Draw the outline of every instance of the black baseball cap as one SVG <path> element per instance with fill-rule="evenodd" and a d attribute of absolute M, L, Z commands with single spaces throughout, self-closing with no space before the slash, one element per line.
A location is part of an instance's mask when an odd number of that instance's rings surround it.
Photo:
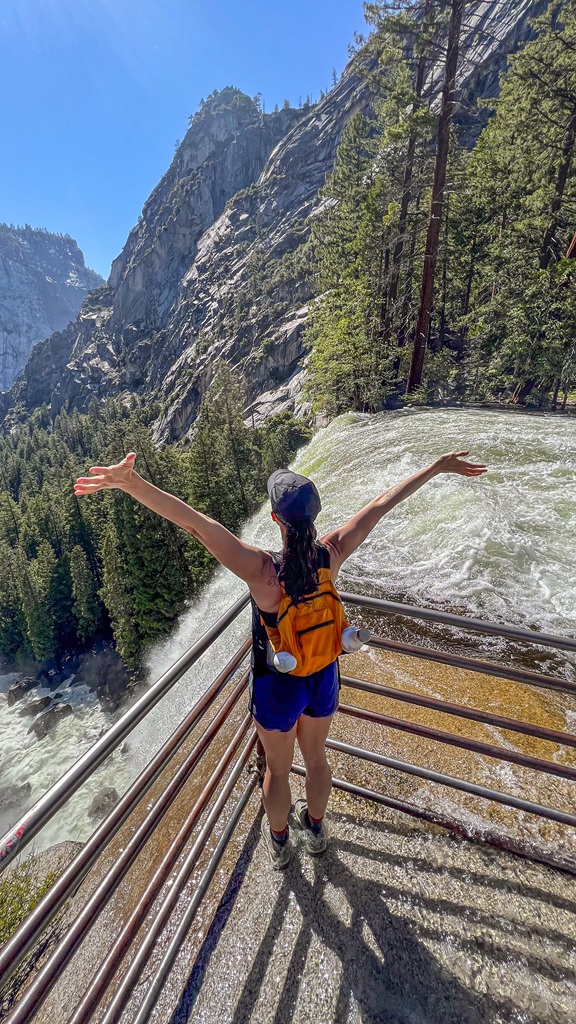
<path fill-rule="evenodd" d="M 316 487 L 312 481 L 305 477 L 286 469 L 279 469 L 269 477 L 267 487 L 273 510 L 281 520 L 287 523 L 298 523 L 308 521 L 314 521 L 321 509 L 321 501 Z"/>

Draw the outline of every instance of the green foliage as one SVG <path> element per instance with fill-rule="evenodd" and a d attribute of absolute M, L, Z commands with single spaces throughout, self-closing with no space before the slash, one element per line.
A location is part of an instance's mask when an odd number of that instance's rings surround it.
<path fill-rule="evenodd" d="M 211 115 L 216 115 L 228 109 L 245 109 L 250 112 L 255 109 L 255 104 L 253 100 L 236 87 L 228 86 L 220 90 L 215 89 L 206 100 L 202 99 L 200 102 L 200 110 L 196 115 L 192 115 L 189 120 L 190 125 L 197 118 L 201 118 Z"/>
<path fill-rule="evenodd" d="M 421 247 L 432 172 L 432 141 L 436 125 L 422 91 L 426 68 L 436 56 L 444 22 L 424 16 L 418 21 L 387 9 L 390 5 L 372 4 L 366 15 L 379 28 L 366 45 L 378 59 L 371 75 L 371 86 L 378 97 L 371 120 L 354 114 L 344 131 L 333 173 L 324 187 L 324 204 L 311 236 L 316 265 L 316 284 L 319 300 L 312 307 L 309 324 L 309 338 L 313 345 L 308 394 L 316 406 L 332 413 L 349 408 L 368 410 L 380 409 L 398 388 L 399 376 L 403 368 L 402 348 L 414 322 L 413 284 L 419 273 L 413 253 Z"/>
<path fill-rule="evenodd" d="M 512 401 L 565 402 L 576 381 L 574 261 L 563 258 L 574 231 L 576 110 L 576 0 L 555 0 L 534 24 L 537 36 L 511 58 L 492 114 L 472 154 L 463 147 L 453 126 L 422 384 L 409 401 L 504 398 Z M 366 4 L 367 20 L 377 28 L 366 45 L 372 56 L 371 85 L 377 97 L 370 121 L 356 113 L 346 127 L 312 232 L 310 248 L 316 297 L 309 315 L 308 336 L 312 349 L 307 391 L 315 406 L 334 414 L 348 409 L 375 410 L 404 395 L 415 336 L 434 169 L 434 141 L 437 125 L 426 90 L 431 65 L 443 58 L 450 5 L 440 0 L 422 0 L 415 19 L 413 5 L 401 0 Z"/>
<path fill-rule="evenodd" d="M 145 645 L 165 635 L 189 598 L 206 580 L 214 561 L 192 536 L 184 533 L 119 491 L 101 492 L 92 497 L 76 499 L 72 482 L 94 464 L 112 464 L 132 449 L 138 453 L 138 472 L 158 487 L 173 492 L 235 531 L 264 498 L 266 479 L 278 460 L 288 463 L 310 432 L 288 415 L 270 418 L 262 428 L 252 431 L 242 423 L 241 412 L 246 402 L 242 383 L 228 366 L 222 365 L 202 403 L 191 448 L 187 451 L 154 447 L 148 425 L 151 410 L 140 410 L 136 401 L 127 405 L 115 400 L 91 404 L 86 414 L 62 411 L 52 423 L 45 407 L 36 411 L 27 422 L 0 441 L 0 652 L 12 662 L 34 655 L 39 661 L 71 647 L 90 643 L 96 636 L 112 636 L 128 666 L 138 667 Z"/>
<path fill-rule="evenodd" d="M 30 867 L 29 863 L 25 861 L 0 877 L 0 947 L 4 944 L 24 919 L 34 908 L 53 883 L 56 877 L 52 872 L 41 881 Z"/>
<path fill-rule="evenodd" d="M 574 153 L 576 134 L 576 73 L 573 57 L 576 40 L 576 4 L 570 0 L 563 5 L 553 3 L 546 15 L 536 23 L 541 34 L 511 59 L 494 116 L 484 131 L 466 169 L 455 211 L 459 223 L 460 247 L 474 254 L 470 274 L 470 301 L 463 323 L 470 336 L 469 353 L 475 369 L 469 389 L 473 395 L 506 393 L 516 384 L 516 397 L 527 397 L 534 388 L 568 388 L 576 373 L 573 335 L 574 315 L 574 270 L 571 262 L 562 259 L 573 233 L 576 196 Z M 454 279 L 463 291 L 462 270 Z"/>
<path fill-rule="evenodd" d="M 0 879 L 0 947 L 11 937 L 19 926 L 35 907 L 53 884 L 57 876 L 55 872 L 51 872 L 42 877 L 34 867 L 33 862 L 26 861 L 5 871 Z M 54 940 L 58 932 L 60 922 L 58 918 L 48 928 L 38 943 L 27 956 L 12 978 L 4 985 L 0 985 L 0 1016 L 3 1020 L 30 977 L 31 966 L 35 964 Z"/>
<path fill-rule="evenodd" d="M 70 555 L 70 573 L 74 603 L 72 608 L 77 624 L 76 630 L 78 637 L 81 641 L 86 641 L 96 633 L 102 616 L 102 608 L 98 600 L 96 580 L 91 570 L 86 552 L 78 543 L 72 549 Z"/>
<path fill-rule="evenodd" d="M 367 411 L 376 409 L 382 395 L 378 385 L 378 371 L 374 364 L 374 352 L 367 329 L 367 312 L 369 297 L 362 282 L 352 281 L 346 289 L 339 289 L 336 295 L 329 293 L 321 298 L 314 312 L 312 326 L 308 335 L 314 346 L 308 374 L 308 387 L 318 405 L 332 415 L 351 409 Z"/>
<path fill-rule="evenodd" d="M 310 436 L 310 430 L 288 414 L 271 417 L 260 429 L 252 430 L 243 424 L 240 412 L 246 404 L 244 389 L 227 364 L 221 364 L 210 389 L 201 406 L 197 420 L 193 446 L 189 458 L 189 484 L 194 506 L 233 530 L 258 507 L 266 493 L 266 480 L 272 470 L 290 462 L 296 451 Z"/>
<path fill-rule="evenodd" d="M 129 666 L 137 665 L 140 649 L 138 642 L 138 624 L 136 618 L 136 612 L 127 569 L 120 544 L 118 533 L 113 523 L 109 522 L 103 536 L 101 552 L 103 581 L 100 594 L 109 614 L 118 651 Z"/>
<path fill-rule="evenodd" d="M 22 547 L 16 548 L 14 555 L 14 566 L 19 587 L 21 606 L 27 625 L 27 633 L 34 656 L 40 661 L 52 655 L 55 649 L 56 630 L 55 603 L 57 584 L 57 560 L 53 549 L 48 541 L 42 541 L 39 545 L 37 558 L 28 560 Z"/>
<path fill-rule="evenodd" d="M 30 653 L 27 627 L 17 581 L 14 553 L 7 541 L 1 541 L 0 546 L 0 650 L 9 661 L 13 661 L 19 652 L 25 655 Z"/>

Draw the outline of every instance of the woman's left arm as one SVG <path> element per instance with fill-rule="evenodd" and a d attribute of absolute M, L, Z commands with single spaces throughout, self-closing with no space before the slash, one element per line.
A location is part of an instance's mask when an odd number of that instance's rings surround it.
<path fill-rule="evenodd" d="M 443 473 L 453 473 L 469 477 L 477 477 L 486 472 L 486 465 L 466 462 L 464 458 L 470 452 L 462 451 L 443 455 L 432 464 L 378 496 L 355 515 L 343 526 L 332 531 L 321 540 L 330 549 L 332 575 L 334 580 L 342 564 L 363 542 L 384 515 L 436 476 Z"/>
<path fill-rule="evenodd" d="M 120 489 L 148 508 L 190 533 L 211 552 L 218 561 L 251 586 L 260 582 L 265 566 L 266 556 L 262 549 L 247 544 L 238 538 L 222 525 L 175 496 L 160 489 L 142 478 L 134 469 L 135 454 L 131 453 L 117 465 L 106 467 L 92 467 L 89 471 L 93 476 L 78 479 L 74 487 L 76 495 L 84 495 L 104 489 Z"/>

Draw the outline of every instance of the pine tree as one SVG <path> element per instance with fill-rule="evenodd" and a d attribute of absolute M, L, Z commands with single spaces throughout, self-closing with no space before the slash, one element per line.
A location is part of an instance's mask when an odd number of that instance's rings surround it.
<path fill-rule="evenodd" d="M 103 571 L 103 581 L 100 596 L 109 614 L 118 651 L 128 666 L 135 667 L 139 664 L 141 651 L 136 624 L 133 597 L 126 582 L 127 574 L 117 532 L 112 522 L 109 522 L 104 536 L 101 550 Z"/>
<path fill-rule="evenodd" d="M 54 611 L 54 593 L 56 582 L 57 561 L 53 549 L 47 541 L 43 541 L 39 547 L 37 557 L 29 562 L 22 548 L 16 548 L 14 561 L 22 609 L 26 620 L 28 637 L 35 657 L 40 661 L 56 653 L 56 621 Z"/>
<path fill-rule="evenodd" d="M 47 409 L 39 409 L 0 442 L 0 652 L 11 659 L 32 654 L 41 659 L 107 633 L 131 666 L 139 665 L 146 643 L 166 634 L 189 596 L 205 582 L 214 560 L 193 538 L 120 492 L 105 492 L 88 499 L 75 498 L 72 481 L 93 463 L 114 463 L 129 450 L 138 451 L 138 471 L 157 486 L 180 495 L 235 530 L 265 496 L 265 482 L 273 451 L 287 461 L 308 433 L 289 416 L 268 421 L 265 430 L 249 430 L 241 420 L 246 394 L 236 371 L 222 366 L 203 405 L 190 451 L 155 448 L 140 404 L 110 400 L 91 406 L 87 414 L 61 412 L 52 424 Z"/>
<path fill-rule="evenodd" d="M 72 583 L 72 591 L 74 599 L 73 612 L 77 621 L 76 631 L 80 640 L 86 641 L 95 635 L 101 620 L 101 608 L 97 596 L 97 583 L 91 571 L 85 551 L 80 545 L 75 545 L 72 549 L 70 556 L 70 568 Z"/>
<path fill-rule="evenodd" d="M 474 248 L 474 267 L 470 266 L 466 282 L 460 277 L 460 289 L 471 294 L 464 308 L 469 335 L 469 385 L 474 395 L 511 393 L 513 402 L 524 402 L 536 387 L 543 395 L 550 391 L 556 396 L 576 377 L 572 327 L 574 311 L 571 261 L 563 260 L 573 229 L 573 211 L 576 200 L 576 175 L 574 161 L 576 94 L 576 74 L 573 56 L 576 45 L 576 2 L 569 0 L 565 4 L 555 3 L 535 25 L 540 34 L 515 56 L 511 57 L 494 116 L 485 129 L 471 157 L 457 211 L 464 233 L 463 244 Z"/>
<path fill-rule="evenodd" d="M 255 439 L 261 454 L 261 476 L 258 496 L 256 500 L 263 494 L 265 483 L 270 474 L 279 468 L 287 467 L 302 444 L 311 438 L 312 432 L 302 420 L 297 420 L 288 412 L 282 412 L 266 420 L 262 426 L 255 432 Z"/>
<path fill-rule="evenodd" d="M 18 654 L 31 654 L 28 641 L 26 621 L 22 608 L 21 599 L 17 584 L 16 568 L 12 551 L 8 544 L 0 541 L 0 652 L 11 662 L 18 658 Z"/>
<path fill-rule="evenodd" d="M 378 28 L 367 45 L 378 58 L 376 71 L 370 73 L 372 89 L 380 98 L 375 104 L 375 116 L 369 124 L 353 118 L 345 132 L 337 156 L 334 174 L 325 187 L 326 206 L 312 233 L 318 263 L 317 286 L 320 297 L 311 312 L 309 336 L 314 345 L 309 374 L 309 391 L 315 403 L 334 413 L 350 407 L 366 410 L 380 408 L 389 394 L 398 393 L 397 379 L 404 371 L 400 354 L 411 322 L 414 256 L 422 220 L 420 199 L 427 188 L 431 165 L 430 144 L 435 128 L 424 86 L 427 71 L 436 58 L 445 33 L 440 0 L 426 0 L 418 6 L 418 17 L 406 15 L 407 4 L 368 4 L 367 17 Z"/>
<path fill-rule="evenodd" d="M 334 170 L 322 193 L 325 202 L 323 215 L 313 227 L 313 243 L 317 260 L 317 286 L 320 296 L 311 311 L 307 336 L 313 347 L 308 373 L 307 390 L 315 405 L 335 414 L 347 408 L 368 409 L 377 406 L 379 399 L 379 378 L 373 362 L 374 353 L 369 322 L 370 298 L 366 269 L 363 260 L 366 242 L 363 233 L 365 206 L 372 185 L 371 172 L 373 157 L 370 125 L 362 115 L 354 114 L 346 127 L 337 154 Z"/>
<path fill-rule="evenodd" d="M 444 208 L 444 199 L 451 127 L 456 90 L 456 80 L 462 19 L 465 0 L 451 0 L 451 10 L 441 102 L 438 122 L 435 164 L 431 203 L 425 249 L 419 312 L 415 331 L 412 358 L 407 388 L 409 395 L 421 386 L 425 350 L 427 342 L 433 305 L 436 267 Z"/>

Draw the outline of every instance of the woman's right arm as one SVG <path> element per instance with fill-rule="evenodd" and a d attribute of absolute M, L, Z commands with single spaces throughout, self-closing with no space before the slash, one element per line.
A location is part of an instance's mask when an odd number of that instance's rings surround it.
<path fill-rule="evenodd" d="M 119 464 L 107 467 L 92 467 L 89 471 L 93 476 L 78 478 L 74 486 L 76 495 L 84 495 L 104 489 L 120 489 L 148 508 L 190 533 L 211 552 L 218 561 L 252 586 L 260 583 L 267 564 L 266 554 L 261 549 L 245 543 L 234 535 L 221 524 L 205 515 L 175 496 L 158 488 L 142 478 L 133 470 L 136 454 L 130 453 Z"/>

